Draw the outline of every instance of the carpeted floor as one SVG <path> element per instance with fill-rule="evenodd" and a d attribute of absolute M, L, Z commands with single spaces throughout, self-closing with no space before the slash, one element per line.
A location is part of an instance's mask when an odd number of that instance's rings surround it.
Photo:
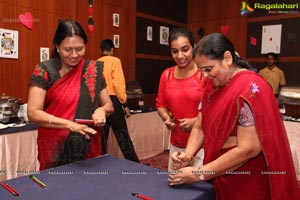
<path fill-rule="evenodd" d="M 158 155 L 142 160 L 139 161 L 142 163 L 148 165 L 152 167 L 164 170 L 167 170 L 168 168 L 168 162 L 169 152 L 168 150 Z"/>

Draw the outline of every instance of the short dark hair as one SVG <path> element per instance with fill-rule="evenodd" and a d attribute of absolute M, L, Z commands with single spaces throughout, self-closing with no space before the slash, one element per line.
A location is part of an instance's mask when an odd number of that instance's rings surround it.
<path fill-rule="evenodd" d="M 276 61 L 278 57 L 278 55 L 273 52 L 270 52 L 266 54 L 266 58 L 268 58 L 268 56 L 272 56 Z"/>
<path fill-rule="evenodd" d="M 73 20 L 69 19 L 65 19 L 67 20 L 59 20 L 59 22 L 54 36 L 53 43 L 55 46 L 54 50 L 53 51 L 53 57 L 58 57 L 57 48 L 56 50 L 56 45 L 60 45 L 63 40 L 67 37 L 76 36 L 74 35 L 81 37 L 84 41 L 85 45 L 88 41 L 88 39 L 86 34 L 84 30 L 81 25 L 77 22 Z"/>
<path fill-rule="evenodd" d="M 179 37 L 186 37 L 189 41 L 192 47 L 194 47 L 195 41 L 193 34 L 191 31 L 183 27 L 177 27 L 179 28 L 172 29 L 170 32 L 168 40 L 169 44 L 174 40 L 175 40 Z"/>
<path fill-rule="evenodd" d="M 102 52 L 105 51 L 110 51 L 111 49 L 115 47 L 113 41 L 110 39 L 105 39 L 101 41 L 100 44 L 100 48 Z"/>

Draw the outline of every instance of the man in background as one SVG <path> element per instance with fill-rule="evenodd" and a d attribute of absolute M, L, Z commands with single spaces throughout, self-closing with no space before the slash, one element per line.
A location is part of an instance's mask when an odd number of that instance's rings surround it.
<path fill-rule="evenodd" d="M 113 41 L 109 39 L 105 39 L 100 42 L 101 57 L 97 60 L 104 62 L 104 68 L 103 73 L 105 77 L 107 85 L 107 90 L 109 94 L 113 104 L 114 108 L 114 113 L 107 118 L 107 123 L 103 129 L 102 146 L 102 154 L 105 154 L 107 149 L 107 142 L 109 131 L 110 125 L 112 128 L 119 145 L 122 152 L 125 158 L 132 161 L 139 162 L 139 160 L 137 156 L 133 145 L 131 139 L 129 135 L 125 117 L 130 117 L 130 111 L 126 103 L 127 98 L 126 91 L 126 85 L 121 63 L 120 59 L 113 56 L 114 50 L 114 45 Z"/>
<path fill-rule="evenodd" d="M 278 55 L 272 52 L 269 52 L 266 56 L 266 60 L 267 66 L 262 69 L 258 72 L 270 85 L 272 88 L 273 92 L 275 96 L 278 96 L 280 89 L 281 86 L 286 85 L 286 81 L 284 73 L 281 69 L 279 69 L 277 65 L 278 61 Z"/>

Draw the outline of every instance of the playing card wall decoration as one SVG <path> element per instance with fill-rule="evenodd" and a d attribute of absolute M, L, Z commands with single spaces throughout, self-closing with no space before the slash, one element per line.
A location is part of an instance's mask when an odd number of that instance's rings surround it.
<path fill-rule="evenodd" d="M 4 58 L 8 58 L 17 59 L 18 57 L 18 31 L 11 30 L 5 29 L 0 28 L 0 45 L 1 43 L 0 50 L 0 57 Z"/>
<path fill-rule="evenodd" d="M 161 26 L 160 27 L 160 44 L 165 45 L 169 45 L 168 41 L 169 33 L 169 27 Z"/>
<path fill-rule="evenodd" d="M 262 26 L 262 41 L 261 50 L 261 54 L 265 54 L 269 52 L 273 52 L 279 54 L 280 52 L 281 42 L 282 24 L 277 24 L 275 25 L 270 25 Z"/>
<path fill-rule="evenodd" d="M 119 48 L 120 44 L 120 35 L 114 34 L 113 37 L 113 41 L 115 48 Z"/>
<path fill-rule="evenodd" d="M 117 13 L 113 13 L 113 26 L 115 27 L 119 27 L 120 25 L 120 15 Z"/>
<path fill-rule="evenodd" d="M 153 37 L 153 27 L 151 26 L 147 26 L 147 41 L 152 41 Z"/>

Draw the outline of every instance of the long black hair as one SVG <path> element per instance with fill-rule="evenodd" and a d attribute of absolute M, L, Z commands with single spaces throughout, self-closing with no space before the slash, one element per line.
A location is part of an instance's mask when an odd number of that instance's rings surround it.
<path fill-rule="evenodd" d="M 60 20 L 57 27 L 53 41 L 53 43 L 55 46 L 52 53 L 52 57 L 55 58 L 59 56 L 56 46 L 60 45 L 63 40 L 67 37 L 70 37 L 76 35 L 82 38 L 83 39 L 85 44 L 88 42 L 88 39 L 86 34 L 84 30 L 81 25 L 77 22 L 73 20 L 69 19 L 65 20 Z"/>
<path fill-rule="evenodd" d="M 202 38 L 200 41 L 193 50 L 193 58 L 197 55 L 203 55 L 211 59 L 220 60 L 224 59 L 224 55 L 225 51 L 229 51 L 231 54 L 233 58 L 233 64 L 242 68 L 251 69 L 251 65 L 245 60 L 240 57 L 236 52 L 233 44 L 227 37 L 220 33 L 212 33 Z"/>

